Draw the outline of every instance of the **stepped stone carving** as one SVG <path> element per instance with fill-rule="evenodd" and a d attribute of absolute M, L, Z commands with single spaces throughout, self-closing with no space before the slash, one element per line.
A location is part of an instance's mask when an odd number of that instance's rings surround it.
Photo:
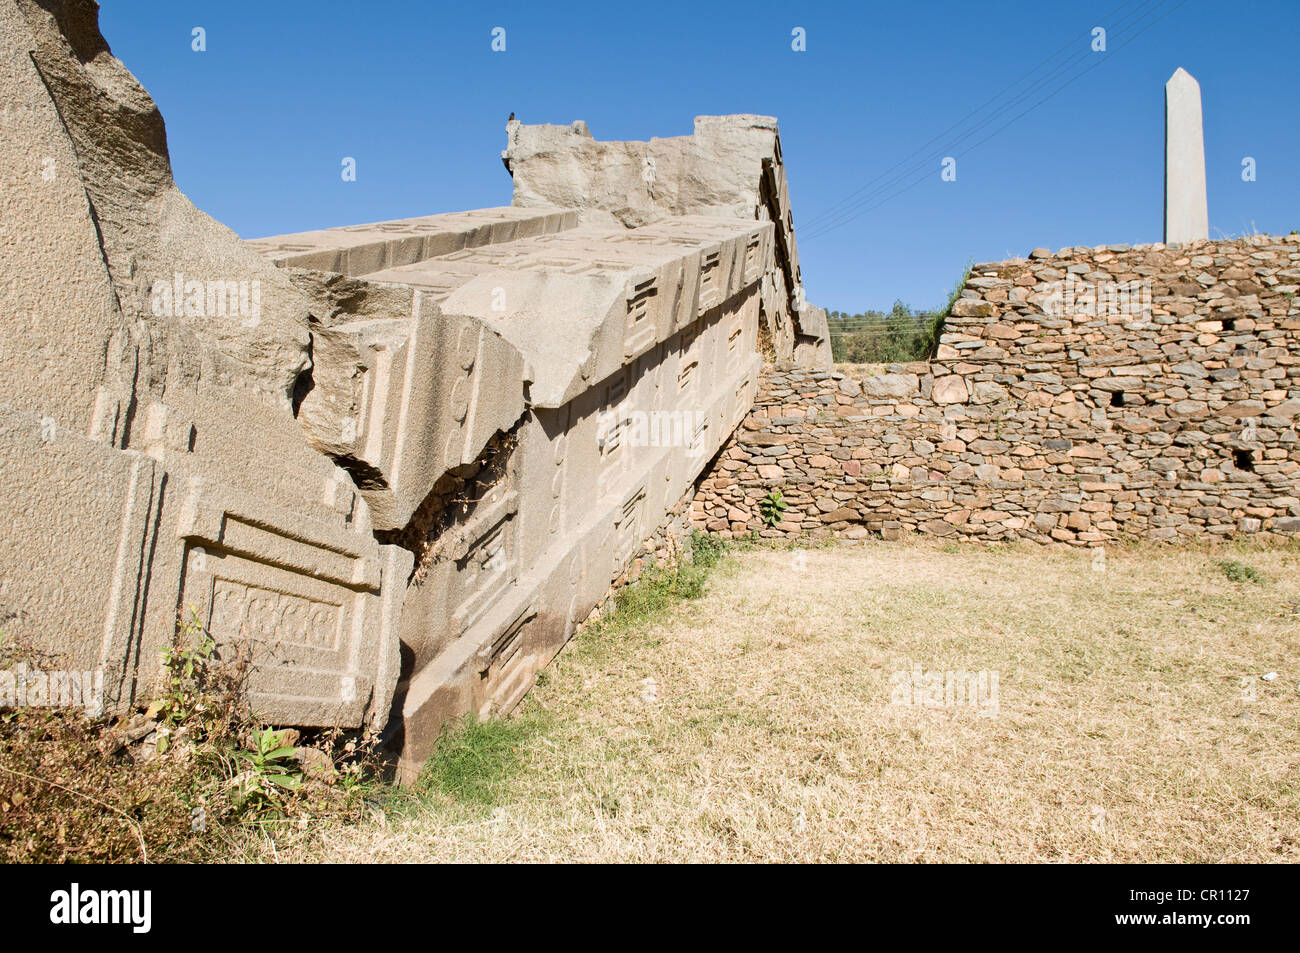
<path fill-rule="evenodd" d="M 149 696 L 180 616 L 204 626 L 223 648 L 252 648 L 251 704 L 265 722 L 309 726 L 386 726 L 406 777 L 415 772 L 444 722 L 465 712 L 508 711 L 650 540 L 678 526 L 696 478 L 752 405 L 763 354 L 820 366 L 830 359 L 823 312 L 804 303 L 776 121 L 759 117 L 701 117 L 693 136 L 647 143 L 597 143 L 572 131 L 510 124 L 507 163 L 515 175 L 515 205 L 243 241 L 189 203 L 172 182 L 163 121 L 150 97 L 105 46 L 92 0 L 0 0 L 0 84 L 5 96 L 0 258 L 1 365 L 0 624 L 7 638 L 65 657 L 69 669 L 105 669 L 106 709 L 119 712 Z M 584 139 L 582 174 L 567 192 L 547 169 L 544 143 L 559 135 Z M 651 159 L 656 185 L 647 195 L 621 195 L 620 153 L 638 179 Z"/>

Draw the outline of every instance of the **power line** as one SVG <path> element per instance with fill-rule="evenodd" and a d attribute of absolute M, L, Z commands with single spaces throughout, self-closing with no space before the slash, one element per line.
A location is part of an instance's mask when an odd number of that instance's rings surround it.
<path fill-rule="evenodd" d="M 843 203 L 828 216 L 823 215 L 808 240 L 823 234 L 832 223 L 839 225 L 841 220 L 851 219 L 855 211 L 879 195 L 887 192 L 896 185 L 918 170 L 924 169 L 928 175 L 933 158 L 939 153 L 933 153 L 907 167 L 861 197 L 849 202 Z M 1040 78 L 1034 86 L 1029 87 L 969 128 L 945 146 L 945 150 L 950 150 L 992 124 L 995 119 L 1025 100 L 1039 88 L 1063 73 L 1068 71 L 1093 55 L 1090 48 L 1077 53 Z M 1154 4 L 1135 12 L 1138 16 L 1127 26 L 1134 27 L 1152 14 L 1168 0 L 1155 0 Z M 1116 32 L 1123 28 L 1127 17 L 1121 19 L 1120 24 L 1113 26 L 1112 31 Z M 1092 69 L 1101 64 L 1103 59 L 1094 63 Z"/>
<path fill-rule="evenodd" d="M 934 157 L 927 157 L 903 172 L 891 178 L 889 182 L 873 190 L 872 194 L 863 197 L 842 208 L 831 220 L 823 222 L 805 241 L 810 241 L 842 225 L 879 206 L 883 201 L 866 209 L 861 208 L 868 202 L 892 188 L 911 174 L 922 170 L 922 177 L 897 192 L 887 196 L 886 201 L 928 178 L 931 173 L 930 164 Z M 945 148 L 952 149 L 991 124 L 994 118 L 1023 101 L 1032 93 L 1032 88 L 1020 94 L 958 137 Z M 1079 78 L 1106 61 L 1102 58 L 1088 68 L 1077 74 L 1038 103 L 1012 117 L 1012 122 L 1058 93 Z M 1090 56 L 1090 51 L 1083 51 L 1045 76 L 1043 82 L 1071 68 Z M 1166 0 L 1157 0 L 1155 7 L 1147 8 L 1131 26 L 1135 26 L 1156 11 Z M 1004 129 L 1011 123 L 1004 123 L 994 133 Z M 990 137 L 986 137 L 974 145 L 978 146 Z M 974 146 L 966 149 L 968 153 Z M 1147 26 L 1153 26 L 1157 20 Z"/>
<path fill-rule="evenodd" d="M 917 320 L 906 323 L 874 322 L 862 322 L 851 324 L 843 324 L 832 321 L 827 325 L 833 330 L 838 329 L 876 331 L 901 331 L 914 329 L 920 327 L 930 327 L 939 316 L 940 312 L 919 312 Z"/>
<path fill-rule="evenodd" d="M 829 223 L 803 239 L 805 243 L 820 237 L 883 205 L 929 178 L 933 172 L 927 168 L 919 178 L 866 208 L 849 208 L 842 210 L 839 221 Z M 1105 57 L 1069 79 L 1050 93 L 1000 126 L 991 133 L 965 149 L 961 154 L 966 155 L 992 138 L 1022 117 L 1042 105 L 1094 69 L 1105 63 L 1109 57 Z M 1162 15 L 1144 27 L 1113 51 L 1118 53 L 1143 34 L 1183 6 L 1189 0 L 1182 0 Z M 960 138 L 966 138 L 981 127 L 977 126 Z M 870 197 L 853 204 L 856 206 Z M 1158 0 L 1162 4 L 1169 0 Z"/>
<path fill-rule="evenodd" d="M 806 238 L 805 242 L 818 238 L 879 207 L 927 180 L 932 173 L 928 168 L 916 180 L 888 195 L 868 207 L 849 211 L 848 215 L 842 216 L 841 220 L 827 225 Z M 1103 59 L 1077 74 L 1047 95 L 1016 115 L 989 134 L 964 150 L 963 155 L 967 154 L 992 138 L 1025 115 L 1047 102 L 1073 83 L 1105 62 Z M 1159 18 L 1140 30 L 1113 52 L 1117 53 L 1139 37 L 1143 33 L 1163 20 L 1187 2 L 1182 0 L 1176 6 L 1168 10 Z"/>
<path fill-rule="evenodd" d="M 1078 39 L 1072 39 L 1025 73 L 954 123 L 861 187 L 845 196 L 835 205 L 802 223 L 805 229 L 814 229 L 825 219 L 835 216 L 843 204 L 868 190 L 872 185 L 915 156 L 923 152 L 927 147 L 961 126 L 969 119 L 1032 76 L 1043 66 L 1077 43 Z M 1113 17 L 1121 10 L 1139 0 L 1128 0 L 1105 16 L 1107 20 Z"/>

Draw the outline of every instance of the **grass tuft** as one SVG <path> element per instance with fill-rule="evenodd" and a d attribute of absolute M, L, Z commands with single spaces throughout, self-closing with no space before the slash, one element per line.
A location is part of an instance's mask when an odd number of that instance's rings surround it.
<path fill-rule="evenodd" d="M 700 599 L 704 594 L 708 577 L 732 550 L 732 543 L 721 537 L 693 530 L 688 540 L 683 555 L 677 565 L 669 567 L 651 567 L 636 582 L 620 591 L 616 596 L 613 610 L 598 622 L 587 627 L 585 635 L 603 637 L 642 627 L 660 617 L 679 601 Z"/>
<path fill-rule="evenodd" d="M 1254 567 L 1237 560 L 1218 560 L 1216 565 L 1228 579 L 1236 583 L 1252 582 L 1258 584 L 1264 584 L 1266 576 Z"/>
<path fill-rule="evenodd" d="M 540 713 L 533 712 L 519 717 L 481 720 L 469 715 L 443 733 L 420 775 L 416 791 L 422 795 L 434 793 L 445 795 L 461 805 L 485 808 L 494 807 L 508 797 L 511 782 L 519 773 L 524 762 L 526 749 L 544 732 L 548 720 Z"/>

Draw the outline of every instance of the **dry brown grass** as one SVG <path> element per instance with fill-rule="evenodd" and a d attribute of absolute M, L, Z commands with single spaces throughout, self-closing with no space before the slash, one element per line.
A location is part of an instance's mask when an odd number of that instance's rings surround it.
<path fill-rule="evenodd" d="M 390 805 L 385 815 L 362 827 L 318 827 L 278 846 L 279 859 L 534 861 L 1288 861 L 1300 858 L 1300 549 L 1111 547 L 1105 572 L 1094 572 L 1089 552 L 960 546 L 915 540 L 788 552 L 764 550 L 732 556 L 710 580 L 708 594 L 644 628 L 572 642 L 523 706 L 525 718 L 545 713 L 544 729 L 522 742 L 522 765 L 495 808 L 466 806 L 438 794 Z M 915 664 L 927 670 L 991 670 L 999 673 L 998 714 L 891 704 L 891 674 Z M 1229 556 L 1264 572 L 1264 584 L 1231 582 L 1216 563 Z"/>

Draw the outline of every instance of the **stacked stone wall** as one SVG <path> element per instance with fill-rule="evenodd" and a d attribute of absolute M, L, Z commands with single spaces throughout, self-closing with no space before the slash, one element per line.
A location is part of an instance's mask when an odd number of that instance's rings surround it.
<path fill-rule="evenodd" d="M 950 314 L 934 361 L 821 372 L 782 364 L 766 367 L 754 407 L 700 483 L 691 509 L 692 525 L 727 535 L 897 536 L 913 531 L 978 540 L 1025 539 L 1082 546 L 1131 537 L 1161 540 L 1257 535 L 1289 536 L 1300 532 L 1300 449 L 1296 428 L 1300 403 L 1300 234 L 1170 247 L 1160 245 L 1036 250 L 1029 259 L 975 265 Z M 777 521 L 765 520 L 760 501 L 777 491 L 787 505 Z"/>

